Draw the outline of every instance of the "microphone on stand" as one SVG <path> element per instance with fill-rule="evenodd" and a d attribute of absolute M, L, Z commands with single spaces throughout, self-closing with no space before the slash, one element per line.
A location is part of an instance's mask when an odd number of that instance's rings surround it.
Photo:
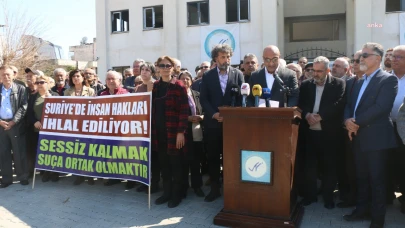
<path fill-rule="evenodd" d="M 246 100 L 247 96 L 251 95 L 250 94 L 250 85 L 247 83 L 243 83 L 241 86 L 241 95 L 243 96 L 242 99 L 242 107 L 246 107 Z"/>
<path fill-rule="evenodd" d="M 232 101 L 231 106 L 234 107 L 235 107 L 236 99 L 237 96 L 239 96 L 239 86 L 234 84 L 234 85 L 231 86 L 231 91 Z"/>
<path fill-rule="evenodd" d="M 290 89 L 284 85 L 284 83 L 281 79 L 277 74 L 274 74 L 274 76 L 275 80 L 279 83 L 282 88 L 282 90 L 284 98 L 284 107 L 288 107 L 287 104 L 287 99 L 289 94 L 290 96 Z"/>
<path fill-rule="evenodd" d="M 270 107 L 270 101 L 271 93 L 271 89 L 267 88 L 263 88 L 262 90 L 263 94 L 263 98 L 265 99 L 266 107 Z"/>
<path fill-rule="evenodd" d="M 257 85 L 254 85 L 252 89 L 252 93 L 255 98 L 255 107 L 259 107 L 259 99 L 262 94 L 262 88 L 259 84 L 255 84 Z"/>

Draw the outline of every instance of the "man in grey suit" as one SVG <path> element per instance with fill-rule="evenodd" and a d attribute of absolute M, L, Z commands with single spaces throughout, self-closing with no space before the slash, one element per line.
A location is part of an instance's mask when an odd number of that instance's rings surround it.
<path fill-rule="evenodd" d="M 288 107 L 297 106 L 299 93 L 298 82 L 295 72 L 289 69 L 279 66 L 280 54 L 278 47 L 271 45 L 266 47 L 263 51 L 263 59 L 265 67 L 258 71 L 253 72 L 250 78 L 249 84 L 251 89 L 252 89 L 254 85 L 259 84 L 263 88 L 267 88 L 271 89 L 271 95 L 270 99 L 279 102 L 279 107 L 284 107 L 284 103 L 286 102 Z M 248 106 L 254 106 L 254 98 L 251 91 L 247 101 Z M 284 101 L 284 95 L 283 86 L 290 88 L 290 93 L 287 98 L 287 101 Z"/>
<path fill-rule="evenodd" d="M 211 202 L 220 196 L 219 178 L 220 176 L 220 154 L 222 154 L 223 144 L 222 125 L 223 117 L 220 115 L 218 107 L 225 106 L 230 106 L 232 102 L 231 90 L 233 86 L 241 87 L 241 84 L 244 83 L 244 77 L 241 71 L 230 66 L 230 63 L 233 52 L 231 47 L 227 44 L 215 46 L 210 55 L 217 65 L 218 66 L 204 73 L 202 80 L 200 94 L 200 102 L 205 114 L 204 115 L 204 140 L 206 143 L 206 147 L 209 172 L 211 183 L 211 191 L 205 198 L 205 202 Z M 240 97 L 239 95 L 237 98 L 237 106 L 241 106 Z"/>
<path fill-rule="evenodd" d="M 15 83 L 13 81 L 15 74 L 10 66 L 3 66 L 0 69 L 0 76 L 3 84 L 0 84 L 0 140 L 1 144 L 0 149 L 0 159 L 2 171 L 2 180 L 0 186 L 0 188 L 5 188 L 13 183 L 12 158 L 11 150 L 13 151 L 14 159 L 14 164 L 17 176 L 17 177 L 22 185 L 28 185 L 28 171 L 26 153 L 25 130 L 24 118 L 26 113 L 27 105 L 27 93 L 25 87 Z"/>
<path fill-rule="evenodd" d="M 372 199 L 371 212 L 372 221 L 370 227 L 383 227 L 386 213 L 386 165 L 388 150 L 397 146 L 393 124 L 390 118 L 390 115 L 397 92 L 397 88 L 398 82 L 396 77 L 380 69 L 380 66 L 384 51 L 383 47 L 379 44 L 375 43 L 366 43 L 363 47 L 360 59 L 360 70 L 365 72 L 362 78 L 354 86 L 351 98 L 347 100 L 344 117 L 349 137 L 353 142 L 353 150 L 355 157 L 357 185 L 358 188 L 356 209 L 349 215 L 345 215 L 344 220 L 351 221 L 362 219 L 368 215 L 370 190 Z"/>

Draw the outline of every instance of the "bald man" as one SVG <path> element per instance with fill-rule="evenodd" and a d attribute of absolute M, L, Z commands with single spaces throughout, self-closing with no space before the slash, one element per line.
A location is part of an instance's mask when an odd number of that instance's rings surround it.
<path fill-rule="evenodd" d="M 287 104 L 287 107 L 292 107 L 297 106 L 299 93 L 298 82 L 295 72 L 279 65 L 280 56 L 280 52 L 278 47 L 271 45 L 266 47 L 263 51 L 263 56 L 264 67 L 260 70 L 252 73 L 249 83 L 251 90 L 255 84 L 259 84 L 263 88 L 271 88 L 271 95 L 270 99 L 279 102 L 279 107 L 283 107 Z M 254 106 L 254 98 L 251 92 L 248 98 L 248 106 Z M 287 96 L 287 101 L 284 100 L 284 95 L 283 86 L 289 88 L 290 92 Z"/>

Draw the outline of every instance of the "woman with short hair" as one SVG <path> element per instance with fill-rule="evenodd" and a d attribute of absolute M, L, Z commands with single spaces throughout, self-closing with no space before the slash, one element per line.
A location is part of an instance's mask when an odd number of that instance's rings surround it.
<path fill-rule="evenodd" d="M 168 202 L 168 207 L 171 208 L 177 207 L 180 203 L 183 195 L 183 163 L 184 157 L 187 151 L 185 135 L 188 126 L 187 122 L 188 118 L 189 107 L 186 89 L 181 81 L 177 80 L 173 75 L 178 75 L 174 60 L 168 56 L 162 56 L 157 61 L 161 76 L 160 80 L 154 83 L 152 93 L 152 153 L 158 153 L 163 182 L 163 195 L 154 202 L 158 205 Z"/>

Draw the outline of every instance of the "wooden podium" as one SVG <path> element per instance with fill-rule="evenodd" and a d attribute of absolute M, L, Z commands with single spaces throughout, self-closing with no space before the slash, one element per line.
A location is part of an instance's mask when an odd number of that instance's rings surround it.
<path fill-rule="evenodd" d="M 298 227 L 303 214 L 303 207 L 297 203 L 297 197 L 293 190 L 293 177 L 298 130 L 298 120 L 301 114 L 294 108 L 245 108 L 221 107 L 220 114 L 224 117 L 223 126 L 223 156 L 224 178 L 223 182 L 224 208 L 214 217 L 214 224 L 231 227 Z"/>

